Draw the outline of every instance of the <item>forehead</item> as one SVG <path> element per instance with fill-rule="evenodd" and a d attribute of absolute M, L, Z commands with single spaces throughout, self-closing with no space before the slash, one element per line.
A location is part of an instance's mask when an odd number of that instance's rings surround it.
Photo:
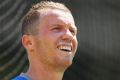
<path fill-rule="evenodd" d="M 52 10 L 45 10 L 40 12 L 40 21 L 43 22 L 50 24 L 58 24 L 56 23 L 60 24 L 58 23 L 63 24 L 67 24 L 74 25 L 75 24 L 74 21 L 72 14 L 69 12 L 67 12 L 59 10 L 54 9 Z"/>

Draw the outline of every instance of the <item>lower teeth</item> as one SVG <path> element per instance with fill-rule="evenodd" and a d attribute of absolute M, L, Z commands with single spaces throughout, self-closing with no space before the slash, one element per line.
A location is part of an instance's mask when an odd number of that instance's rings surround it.
<path fill-rule="evenodd" d="M 62 49 L 61 50 L 63 51 L 70 52 L 70 50 Z"/>

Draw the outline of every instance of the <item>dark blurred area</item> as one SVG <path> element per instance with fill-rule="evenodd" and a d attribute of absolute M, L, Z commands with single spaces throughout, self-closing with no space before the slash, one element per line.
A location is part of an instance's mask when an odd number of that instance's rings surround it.
<path fill-rule="evenodd" d="M 76 25 L 78 28 L 78 38 L 79 44 L 77 52 L 73 61 L 73 63 L 66 71 L 64 75 L 63 80 L 120 80 L 120 36 L 119 38 L 120 30 L 120 0 L 52 0 L 55 1 L 62 2 L 68 6 L 72 12 L 76 23 Z M 21 26 L 21 22 L 22 18 L 33 4 L 43 0 L 0 0 L 0 80 L 9 80 L 22 72 L 27 70 L 28 66 L 28 62 L 25 50 L 21 43 L 21 34 L 20 30 Z"/>

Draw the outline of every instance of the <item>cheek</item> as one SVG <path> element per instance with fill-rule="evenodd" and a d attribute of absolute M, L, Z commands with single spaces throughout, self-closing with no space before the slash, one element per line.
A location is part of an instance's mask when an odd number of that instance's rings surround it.
<path fill-rule="evenodd" d="M 57 33 L 54 33 L 46 29 L 46 30 L 41 31 L 39 35 L 38 36 L 39 39 L 36 44 L 37 46 L 38 44 L 37 43 L 39 43 L 39 48 L 40 47 L 46 48 L 47 49 L 51 49 L 52 51 L 53 46 L 54 48 L 58 40 L 58 37 L 61 35 Z"/>
<path fill-rule="evenodd" d="M 55 42 L 54 37 L 48 36 L 49 35 L 45 35 L 42 37 L 41 38 L 38 42 L 39 44 L 39 48 L 45 50 L 50 50 L 51 48 L 51 51 L 54 46 Z M 36 45 L 38 45 L 37 43 Z"/>
<path fill-rule="evenodd" d="M 77 48 L 78 44 L 77 38 L 75 37 L 73 41 L 73 44 L 75 48 Z"/>
<path fill-rule="evenodd" d="M 41 49 L 40 45 L 41 46 L 42 45 L 42 41 L 38 39 L 35 39 L 34 43 L 34 47 L 36 50 L 36 51 Z"/>

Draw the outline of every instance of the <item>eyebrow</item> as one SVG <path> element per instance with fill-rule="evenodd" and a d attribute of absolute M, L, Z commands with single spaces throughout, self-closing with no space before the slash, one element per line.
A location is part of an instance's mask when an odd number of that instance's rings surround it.
<path fill-rule="evenodd" d="M 69 27 L 77 32 L 77 28 L 76 25 L 71 26 L 73 25 L 69 24 L 65 25 L 68 26 L 69 26 Z M 62 24 L 55 24 L 50 27 L 53 27 L 57 25 L 58 26 L 65 26 Z"/>
<path fill-rule="evenodd" d="M 77 30 L 77 29 L 76 25 L 73 26 L 69 25 L 67 25 L 71 27 L 70 28 L 74 29 L 76 32 Z"/>

